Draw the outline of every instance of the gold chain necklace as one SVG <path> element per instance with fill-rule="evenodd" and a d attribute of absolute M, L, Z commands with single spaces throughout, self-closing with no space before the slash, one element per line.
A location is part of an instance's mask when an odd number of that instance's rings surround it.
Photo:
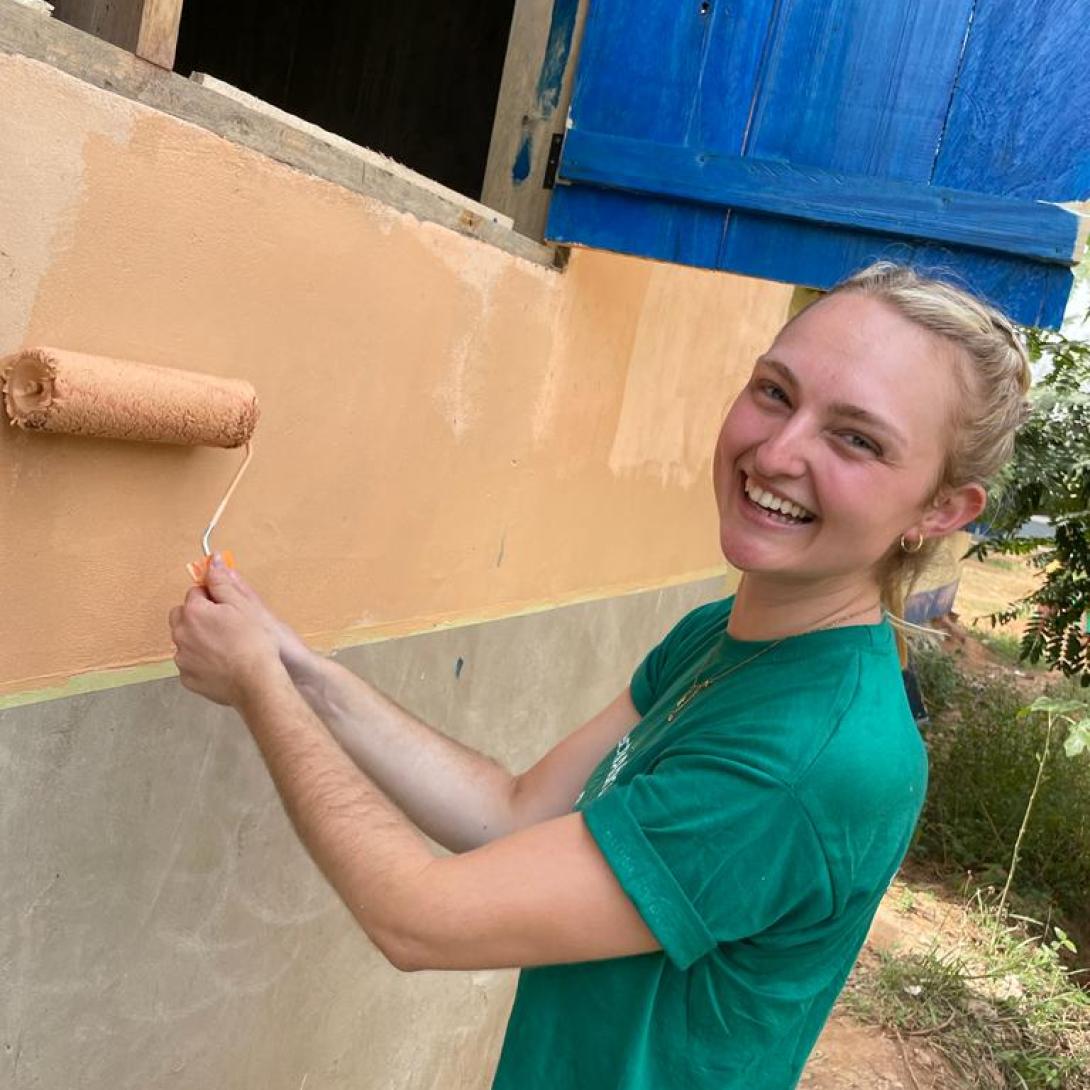
<path fill-rule="evenodd" d="M 708 678 L 695 680 L 681 696 L 675 704 L 674 708 L 667 714 L 666 721 L 671 724 L 684 708 L 702 692 L 721 680 L 779 646 L 789 637 L 785 636 L 778 639 L 758 651 L 754 654 L 724 671 Z M 818 631 L 826 629 L 838 621 L 846 621 L 874 609 L 872 604 L 841 617 L 830 619 L 808 631 Z M 720 640 L 712 649 L 705 660 L 698 669 L 698 673 L 706 668 L 718 649 Z"/>

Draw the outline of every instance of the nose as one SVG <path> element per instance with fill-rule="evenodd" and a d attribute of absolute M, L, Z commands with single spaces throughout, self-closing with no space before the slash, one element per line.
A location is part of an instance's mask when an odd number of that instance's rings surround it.
<path fill-rule="evenodd" d="M 766 480 L 777 477 L 800 477 L 805 473 L 806 461 L 807 438 L 800 418 L 796 415 L 763 439 L 754 450 L 754 471 Z"/>

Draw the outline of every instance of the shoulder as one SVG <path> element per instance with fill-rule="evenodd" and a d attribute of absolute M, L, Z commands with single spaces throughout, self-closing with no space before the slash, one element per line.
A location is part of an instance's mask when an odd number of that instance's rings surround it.
<path fill-rule="evenodd" d="M 863 627 L 853 630 L 815 632 L 791 639 L 762 657 L 749 662 L 723 686 L 712 692 L 700 711 L 705 727 L 714 727 L 722 736 L 722 743 L 746 751 L 792 788 L 807 776 L 842 731 L 864 721 L 878 725 L 899 721 L 908 707 L 893 638 L 878 625 L 873 632 Z M 880 729 L 872 737 L 877 744 L 883 737 Z"/>
<path fill-rule="evenodd" d="M 921 797 L 926 780 L 926 754 L 910 710 L 892 635 L 876 625 L 873 630 L 846 631 L 839 640 L 834 633 L 817 634 L 751 665 L 735 692 L 723 691 L 702 710 L 710 721 L 715 716 L 719 744 L 738 753 L 764 771 L 781 779 L 810 809 L 813 798 L 818 800 L 817 810 L 843 811 L 856 804 L 864 815 L 878 797 L 902 797 L 904 787 L 912 798 Z"/>
<path fill-rule="evenodd" d="M 835 719 L 831 723 L 823 743 L 796 781 L 795 789 L 832 857 L 862 869 L 896 867 L 907 848 L 924 800 L 927 781 L 927 753 L 908 704 L 898 659 L 858 652 L 851 685 L 845 687 Z"/>
<path fill-rule="evenodd" d="M 836 693 L 829 706 L 830 713 L 820 745 L 814 749 L 807 767 L 800 769 L 800 781 L 820 781 L 823 776 L 833 775 L 842 784 L 846 777 L 865 773 L 865 782 L 881 787 L 889 780 L 917 774 L 926 767 L 925 750 L 909 706 L 901 669 L 892 640 L 888 646 L 877 640 L 870 645 L 862 643 L 853 648 L 835 673 Z"/>

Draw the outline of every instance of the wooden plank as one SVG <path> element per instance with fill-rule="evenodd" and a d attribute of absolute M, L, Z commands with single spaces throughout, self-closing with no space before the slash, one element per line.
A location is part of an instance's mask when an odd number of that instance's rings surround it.
<path fill-rule="evenodd" d="M 509 229 L 514 228 L 511 218 L 431 179 L 372 149 L 363 147 L 279 108 L 208 74 L 195 72 L 190 75 L 191 80 L 254 111 L 275 119 L 283 124 L 311 134 L 357 158 L 363 163 L 377 165 L 448 201 L 459 204 L 475 215 Z"/>
<path fill-rule="evenodd" d="M 168 70 L 173 69 L 177 46 L 178 35 L 184 0 L 143 0 L 142 13 L 135 53 L 143 58 Z"/>
<path fill-rule="evenodd" d="M 1016 4 L 977 3 L 933 178 L 937 184 L 959 186 L 969 183 L 986 191 L 1058 201 L 1072 201 L 1090 196 L 1090 117 L 1085 108 L 1085 91 L 1090 80 L 1090 72 L 1082 42 L 1086 11 L 1084 0 L 1021 0 Z M 1015 295 L 1026 288 L 1015 269 L 999 292 Z"/>
<path fill-rule="evenodd" d="M 181 0 L 58 0 L 54 9 L 54 17 L 66 23 L 131 52 L 138 52 L 146 7 L 153 5 L 159 7 L 176 6 L 180 18 Z M 171 60 L 165 67 L 172 67 L 174 53 L 171 49 Z M 154 57 L 144 57 L 158 64 Z"/>
<path fill-rule="evenodd" d="M 813 244 L 830 229 L 798 223 L 793 234 L 800 246 L 789 250 L 756 249 L 734 259 L 727 272 L 827 290 L 841 279 L 876 260 L 884 259 L 906 264 L 940 277 L 949 277 L 1000 307 L 1015 321 L 1026 325 L 1059 328 L 1074 281 L 1073 272 L 1064 266 L 949 247 L 924 246 L 871 233 L 842 231 L 846 237 L 834 260 L 812 261 Z M 618 227 L 615 219 L 584 215 L 583 205 L 602 194 L 580 186 L 563 193 L 571 199 L 560 206 L 555 201 L 550 218 L 550 235 L 557 243 L 612 251 L 646 258 L 713 268 L 724 268 L 705 261 L 693 261 L 693 249 L 676 252 L 667 236 L 647 234 L 634 239 Z M 609 196 L 646 205 L 653 200 L 617 193 Z"/>
<path fill-rule="evenodd" d="M 172 69 L 174 61 L 183 0 L 55 0 L 54 17 L 103 40 L 134 53 L 163 68 Z"/>
<path fill-rule="evenodd" d="M 139 31 L 139 24 L 143 0 L 54 0 L 54 18 L 125 49 L 134 51 Z"/>
<path fill-rule="evenodd" d="M 391 171 L 377 154 L 368 160 L 326 141 L 314 132 L 298 129 L 201 86 L 54 19 L 47 19 L 12 0 L 0 0 L 0 52 L 22 55 L 50 65 L 82 81 L 199 126 L 212 133 L 299 170 L 387 204 L 422 219 L 481 240 L 537 264 L 550 267 L 556 265 L 556 251 L 520 235 L 456 202 L 423 188 L 399 172 Z"/>
<path fill-rule="evenodd" d="M 711 151 L 658 144 L 649 141 L 573 130 L 568 135 L 560 170 L 560 178 L 635 193 L 695 202 L 708 207 L 740 209 L 820 224 L 958 245 L 1068 265 L 1075 265 L 1081 257 L 1079 216 L 1057 205 L 884 178 L 854 176 L 788 162 L 720 155 Z"/>

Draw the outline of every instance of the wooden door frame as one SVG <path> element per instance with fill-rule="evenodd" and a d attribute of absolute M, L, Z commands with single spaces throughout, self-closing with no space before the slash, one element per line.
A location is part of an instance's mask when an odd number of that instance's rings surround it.
<path fill-rule="evenodd" d="M 513 219 L 515 231 L 537 241 L 543 240 L 551 193 L 544 185 L 553 138 L 564 133 L 589 0 L 516 0 L 492 133 L 481 202 Z"/>

